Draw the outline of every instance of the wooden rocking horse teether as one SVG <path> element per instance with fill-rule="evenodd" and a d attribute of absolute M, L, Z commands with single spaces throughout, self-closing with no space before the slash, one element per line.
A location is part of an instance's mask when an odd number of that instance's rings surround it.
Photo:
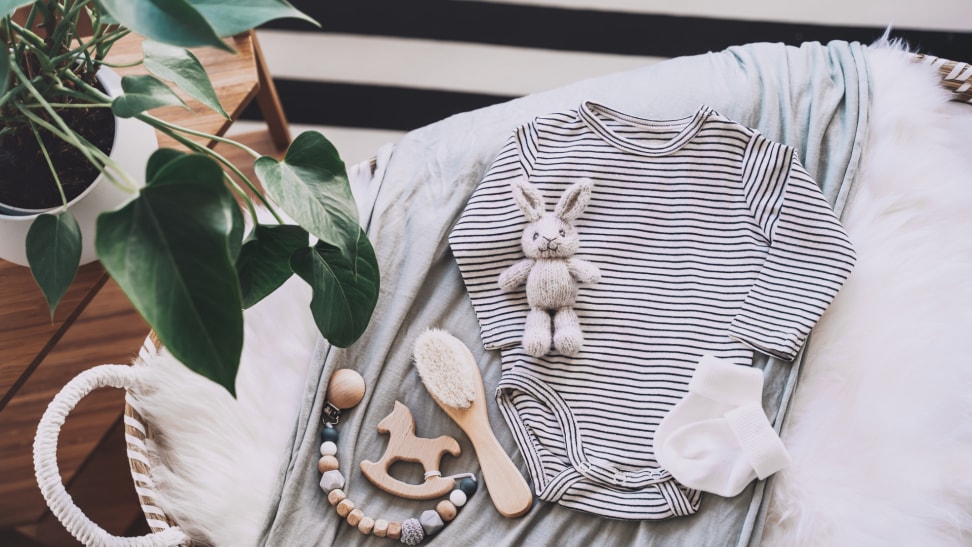
<path fill-rule="evenodd" d="M 388 492 L 411 499 L 425 499 L 438 494 L 425 495 L 425 490 L 443 495 L 453 487 L 447 499 L 440 500 L 435 508 L 423 511 L 419 516 L 407 518 L 401 521 L 370 517 L 350 499 L 345 491 L 348 485 L 337 457 L 340 434 L 337 428 L 342 412 L 354 407 L 362 400 L 365 390 L 364 379 L 356 372 L 347 368 L 333 372 L 328 386 L 322 414 L 320 457 L 317 467 L 321 474 L 320 487 L 326 494 L 328 503 L 334 507 L 338 516 L 365 535 L 388 538 L 413 547 L 435 534 L 456 517 L 461 509 L 478 488 L 476 477 L 470 472 L 442 478 L 437 466 L 446 452 L 459 456 L 459 445 L 454 439 L 444 436 L 433 440 L 414 436 L 414 419 L 406 406 L 396 401 L 394 411 L 379 423 L 379 432 L 392 434 L 385 456 L 378 463 L 366 462 L 361 463 L 362 472 L 378 486 Z M 409 461 L 421 463 L 426 471 L 426 485 L 411 485 L 397 481 L 388 474 L 388 468 L 396 461 Z M 443 491 L 441 485 L 449 485 Z"/>
<path fill-rule="evenodd" d="M 450 492 L 455 486 L 454 478 L 442 477 L 438 467 L 444 454 L 448 453 L 455 457 L 462 454 L 458 443 L 453 437 L 443 436 L 434 439 L 415 436 L 415 423 L 411 412 L 403 403 L 396 401 L 392 412 L 377 425 L 378 432 L 391 435 L 385 452 L 379 462 L 361 461 L 360 468 L 363 474 L 379 488 L 389 493 L 409 499 L 420 500 L 436 498 Z M 425 481 L 421 484 L 410 484 L 394 478 L 388 470 L 397 461 L 402 461 L 421 464 L 425 473 Z"/>

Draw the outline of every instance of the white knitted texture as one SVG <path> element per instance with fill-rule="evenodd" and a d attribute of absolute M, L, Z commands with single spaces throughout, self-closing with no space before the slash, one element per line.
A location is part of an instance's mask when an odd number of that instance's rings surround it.
<path fill-rule="evenodd" d="M 586 208 L 590 201 L 593 184 L 589 179 L 580 180 L 565 191 L 552 212 L 547 212 L 543 195 L 524 179 L 516 179 L 511 186 L 515 201 L 528 221 L 521 239 L 521 245 L 526 258 L 515 263 L 499 275 L 498 284 L 506 291 L 512 291 L 525 282 L 528 302 L 531 308 L 524 329 L 523 344 L 528 353 L 535 356 L 545 355 L 552 345 L 563 355 L 577 355 L 583 344 L 583 334 L 573 308 L 578 292 L 578 282 L 593 283 L 600 280 L 600 271 L 592 262 L 573 257 L 580 245 L 580 237 L 573 223 Z"/>
<path fill-rule="evenodd" d="M 138 537 L 121 537 L 110 534 L 89 519 L 73 501 L 63 485 L 57 462 L 57 444 L 60 430 L 68 415 L 83 397 L 95 389 L 103 387 L 128 388 L 134 387 L 137 381 L 133 368 L 126 365 L 100 365 L 83 372 L 66 384 L 50 403 L 39 423 L 33 446 L 34 465 L 37 482 L 48 506 L 69 533 L 84 545 L 115 546 L 168 546 L 186 544 L 189 539 L 179 527 L 174 527 L 158 532 Z"/>
<path fill-rule="evenodd" d="M 763 381 L 761 370 L 738 366 L 708 355 L 701 359 L 686 394 L 663 419 L 655 435 L 655 455 L 660 465 L 669 471 L 677 481 L 688 487 L 728 497 L 737 495 L 756 478 L 763 479 L 785 467 L 790 461 L 789 455 L 775 431 L 769 423 L 760 403 Z"/>
<path fill-rule="evenodd" d="M 467 409 L 475 397 L 475 379 L 472 375 L 472 370 L 478 370 L 477 366 L 470 367 L 460 364 L 465 360 L 473 359 L 472 355 L 463 343 L 447 332 L 437 329 L 429 329 L 421 334 L 415 343 L 414 352 L 416 368 L 429 393 L 443 404 L 452 408 Z"/>
<path fill-rule="evenodd" d="M 402 524 L 400 540 L 402 544 L 413 546 L 421 543 L 425 536 L 423 528 L 419 520 L 415 518 L 410 518 L 403 521 Z"/>

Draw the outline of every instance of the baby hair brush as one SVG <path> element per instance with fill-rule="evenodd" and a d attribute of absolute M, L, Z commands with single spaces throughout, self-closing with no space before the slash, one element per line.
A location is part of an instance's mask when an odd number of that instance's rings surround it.
<path fill-rule="evenodd" d="M 452 335 L 442 330 L 430 329 L 420 335 L 415 344 L 414 353 L 416 367 L 423 382 L 431 396 L 450 418 L 454 420 L 469 438 L 477 455 L 486 487 L 497 511 L 505 517 L 514 518 L 524 515 L 532 507 L 532 493 L 524 478 L 495 437 L 488 420 L 483 383 L 478 365 L 468 347 Z"/>

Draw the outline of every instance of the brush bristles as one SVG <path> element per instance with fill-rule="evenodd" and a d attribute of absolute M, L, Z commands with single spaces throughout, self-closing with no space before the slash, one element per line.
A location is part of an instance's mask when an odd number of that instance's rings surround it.
<path fill-rule="evenodd" d="M 468 408 L 475 397 L 475 381 L 470 368 L 471 354 L 466 346 L 459 340 L 447 332 L 437 329 L 429 329 L 421 334 L 415 343 L 414 352 L 415 364 L 421 379 L 431 395 L 442 404 L 453 408 L 464 409 Z"/>

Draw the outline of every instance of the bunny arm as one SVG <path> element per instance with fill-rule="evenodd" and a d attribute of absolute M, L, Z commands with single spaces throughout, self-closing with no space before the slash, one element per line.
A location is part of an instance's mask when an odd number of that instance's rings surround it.
<path fill-rule="evenodd" d="M 515 263 L 501 273 L 498 279 L 499 284 L 503 290 L 508 291 L 512 290 L 526 281 L 529 273 L 535 263 L 535 259 L 525 258 Z"/>
<path fill-rule="evenodd" d="M 596 265 L 589 261 L 577 258 L 571 258 L 567 260 L 568 271 L 579 281 L 583 283 L 597 283 L 600 279 L 600 271 Z"/>

